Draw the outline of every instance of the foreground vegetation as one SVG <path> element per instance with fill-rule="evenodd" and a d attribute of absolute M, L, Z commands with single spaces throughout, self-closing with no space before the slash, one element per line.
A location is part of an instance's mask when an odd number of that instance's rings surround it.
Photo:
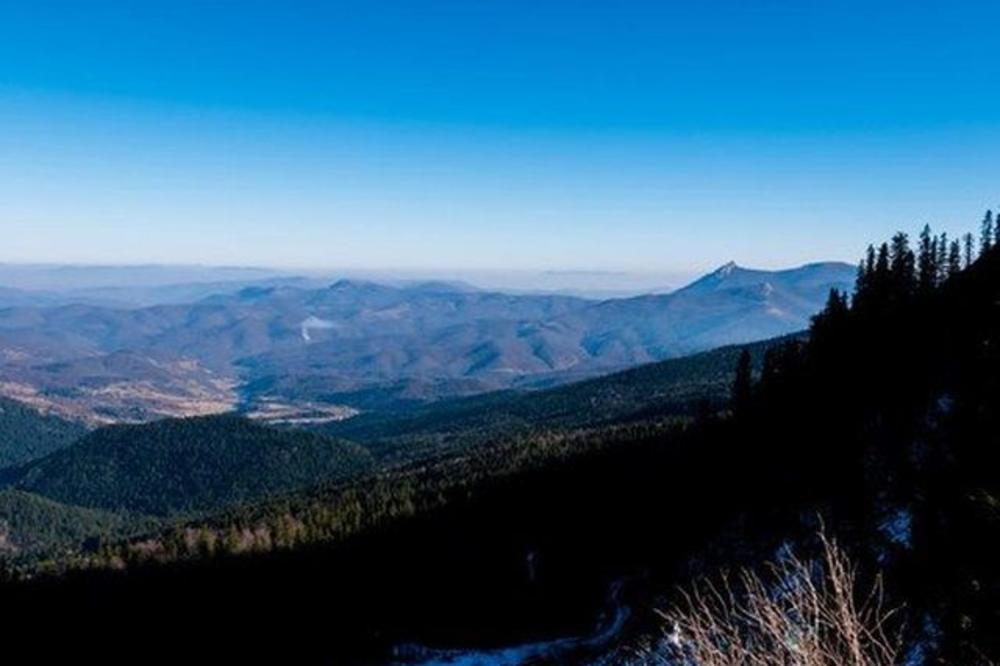
<path fill-rule="evenodd" d="M 865 590 L 859 582 L 856 567 L 837 543 L 821 534 L 821 554 L 815 561 L 804 560 L 789 551 L 767 567 L 766 573 L 744 568 L 738 576 L 703 582 L 685 595 L 683 601 L 662 615 L 669 631 L 665 639 L 643 651 L 647 664 L 687 663 L 707 666 L 893 666 L 901 662 L 902 654 L 899 627 L 894 609 L 886 607 L 879 578 Z"/>

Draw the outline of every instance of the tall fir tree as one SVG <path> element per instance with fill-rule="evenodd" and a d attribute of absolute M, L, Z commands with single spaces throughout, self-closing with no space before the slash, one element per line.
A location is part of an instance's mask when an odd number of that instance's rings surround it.
<path fill-rule="evenodd" d="M 865 292 L 867 281 L 867 277 L 865 261 L 861 260 L 857 265 L 854 294 L 856 302 L 858 294 Z"/>
<path fill-rule="evenodd" d="M 879 305 L 883 305 L 888 298 L 891 292 L 891 282 L 890 253 L 888 243 L 882 243 L 879 247 L 877 253 L 874 270 L 872 276 L 872 294 L 874 299 Z"/>
<path fill-rule="evenodd" d="M 810 344 L 818 348 L 826 348 L 833 344 L 835 345 L 843 333 L 844 327 L 850 316 L 851 310 L 846 293 L 834 288 L 830 290 L 826 304 L 823 310 L 812 318 L 810 329 Z"/>
<path fill-rule="evenodd" d="M 899 232 L 892 237 L 890 253 L 891 287 L 894 298 L 905 299 L 911 294 L 915 285 L 915 258 L 909 246 L 909 240 L 907 234 Z"/>
<path fill-rule="evenodd" d="M 933 247 L 932 234 L 929 225 L 925 225 L 920 234 L 919 240 L 917 266 L 918 272 L 918 287 L 920 292 L 925 294 L 930 292 L 934 286 L 936 270 L 935 266 L 936 254 Z"/>
<path fill-rule="evenodd" d="M 866 272 L 869 278 L 874 274 L 876 263 L 876 251 L 873 245 L 869 244 L 866 254 L 865 261 Z"/>
<path fill-rule="evenodd" d="M 948 278 L 948 255 L 949 243 L 947 233 L 943 233 L 938 237 L 936 266 L 937 270 L 937 283 L 941 284 Z"/>
<path fill-rule="evenodd" d="M 962 270 L 962 262 L 961 245 L 958 240 L 952 240 L 949 246 L 947 269 L 948 277 L 952 277 Z"/>
<path fill-rule="evenodd" d="M 862 309 L 866 308 L 872 297 L 872 285 L 874 277 L 876 258 L 876 252 L 874 246 L 869 245 L 867 249 L 865 258 L 859 264 L 854 294 L 853 303 L 855 307 Z"/>
<path fill-rule="evenodd" d="M 993 214 L 991 210 L 988 209 L 981 224 L 980 239 L 980 257 L 988 252 L 993 245 L 995 232 Z"/>
<path fill-rule="evenodd" d="M 972 233 L 966 233 L 963 237 L 964 267 L 967 268 L 971 265 L 974 259 L 974 239 Z"/>

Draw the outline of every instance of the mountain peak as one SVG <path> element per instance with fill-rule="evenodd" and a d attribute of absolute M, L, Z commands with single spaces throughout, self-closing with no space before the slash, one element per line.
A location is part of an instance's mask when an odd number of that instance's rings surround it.
<path fill-rule="evenodd" d="M 725 278 L 740 268 L 735 261 L 729 261 L 715 270 L 711 275 L 720 278 Z"/>

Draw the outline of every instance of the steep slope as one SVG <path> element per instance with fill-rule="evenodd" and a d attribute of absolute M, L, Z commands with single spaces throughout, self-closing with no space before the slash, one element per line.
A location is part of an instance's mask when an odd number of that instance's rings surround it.
<path fill-rule="evenodd" d="M 69 446 L 85 434 L 86 430 L 82 425 L 53 416 L 43 414 L 26 405 L 0 397 L 0 468 L 21 464 L 40 458 L 55 451 Z"/>
<path fill-rule="evenodd" d="M 69 504 L 115 510 L 120 509 L 158 515 L 207 510 L 324 481 L 347 478 L 369 467 L 370 457 L 363 447 L 309 433 L 278 431 L 232 416 L 157 421 L 151 424 L 111 426 L 93 432 L 76 445 L 0 475 L 0 479 L 18 488 Z"/>

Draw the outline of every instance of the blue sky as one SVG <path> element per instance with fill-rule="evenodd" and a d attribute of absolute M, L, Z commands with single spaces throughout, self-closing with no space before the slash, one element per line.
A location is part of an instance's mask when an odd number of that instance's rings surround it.
<path fill-rule="evenodd" d="M 974 227 L 984 208 L 1000 203 L 1000 7 L 997 3 L 587 2 L 52 2 L 0 2 L 0 261 L 170 262 L 322 268 L 619 270 L 668 273 L 701 271 L 732 258 L 747 266 L 778 267 L 822 259 L 854 260 L 868 242 L 930 222 L 953 233 Z"/>

